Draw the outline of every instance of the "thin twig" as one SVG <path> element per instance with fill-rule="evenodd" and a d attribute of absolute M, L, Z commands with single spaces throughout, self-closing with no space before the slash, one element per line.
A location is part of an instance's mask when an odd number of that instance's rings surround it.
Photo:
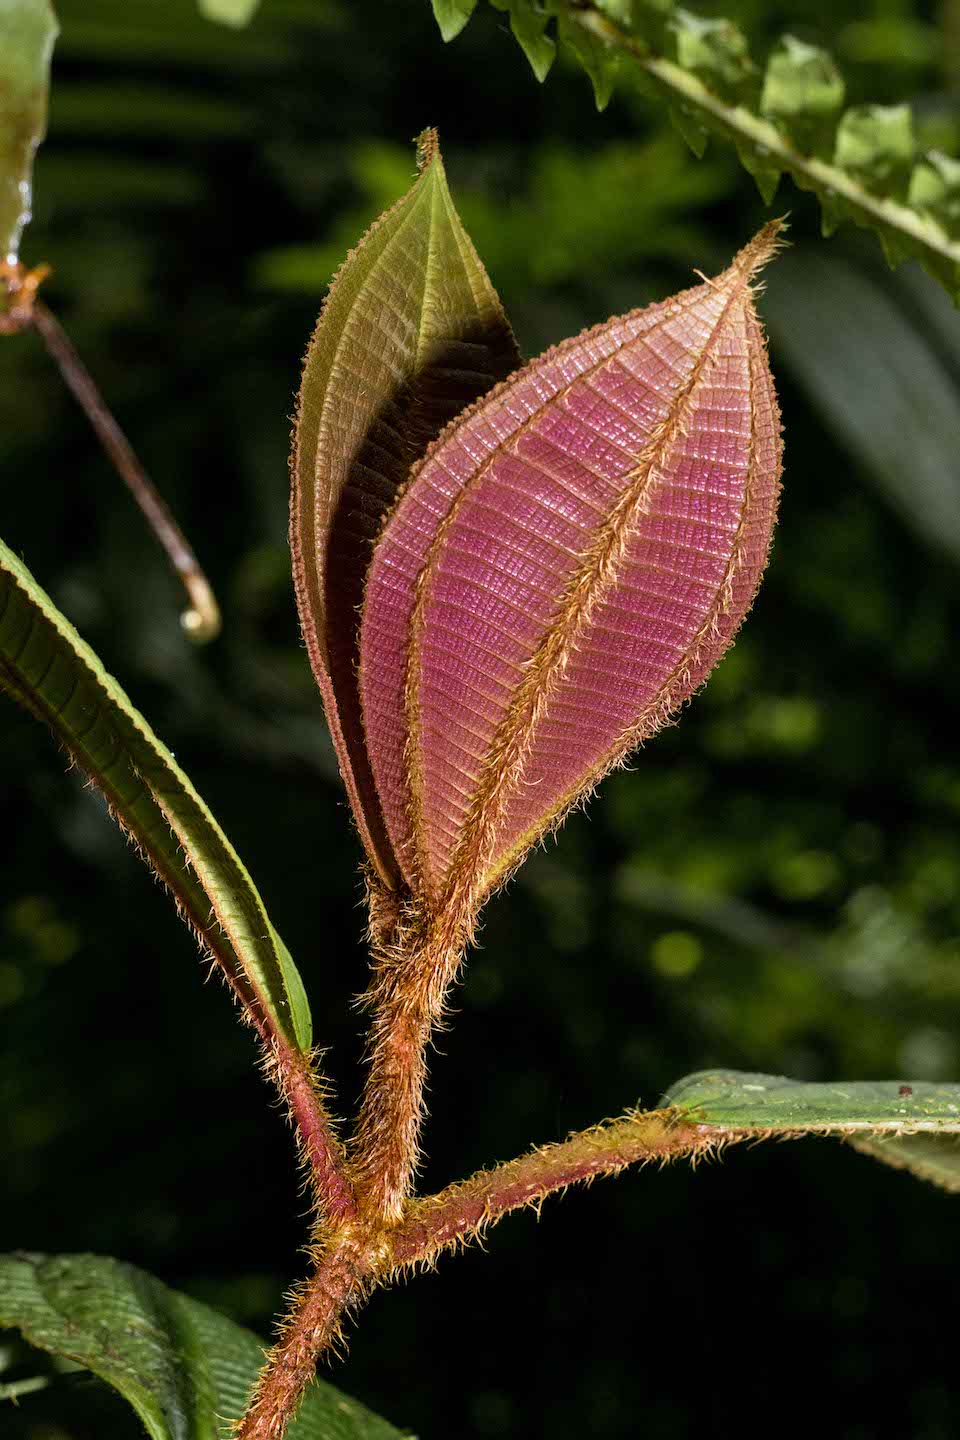
<path fill-rule="evenodd" d="M 60 371 L 65 383 L 84 410 L 107 455 L 126 484 L 184 586 L 191 605 L 181 614 L 181 625 L 194 641 L 205 642 L 217 637 L 221 624 L 219 608 L 211 587 L 193 551 L 165 502 L 144 470 L 127 438 L 104 401 L 93 379 L 66 333 L 48 307 L 38 300 L 33 300 L 30 313 L 33 327 L 41 337 Z"/>

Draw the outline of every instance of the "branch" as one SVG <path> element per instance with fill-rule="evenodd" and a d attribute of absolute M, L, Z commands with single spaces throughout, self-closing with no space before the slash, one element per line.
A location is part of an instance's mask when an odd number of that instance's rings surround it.
<path fill-rule="evenodd" d="M 529 1206 L 538 1208 L 545 1198 L 577 1182 L 589 1182 L 599 1175 L 614 1175 L 631 1164 L 662 1163 L 687 1156 L 693 1160 L 718 1151 L 725 1142 L 706 1127 L 690 1122 L 680 1110 L 668 1109 L 648 1112 L 632 1111 L 616 1121 L 606 1122 L 490 1170 L 482 1171 L 434 1196 L 414 1203 L 390 1236 L 391 1261 L 397 1271 L 430 1263 L 444 1249 L 455 1249 L 481 1237 L 486 1228 L 511 1211 Z"/>
<path fill-rule="evenodd" d="M 960 270 L 960 242 L 950 238 L 944 228 L 935 220 L 891 198 L 873 193 L 840 166 L 797 149 L 777 126 L 741 105 L 727 103 L 691 72 L 652 51 L 643 41 L 627 33 L 588 1 L 571 9 L 571 16 L 586 33 L 628 56 L 665 96 L 698 112 L 736 144 L 748 147 L 768 168 L 786 170 L 802 188 L 817 192 L 823 199 L 845 202 L 857 222 L 870 228 L 895 232 L 924 251 L 928 260 L 948 264 L 955 272 Z"/>

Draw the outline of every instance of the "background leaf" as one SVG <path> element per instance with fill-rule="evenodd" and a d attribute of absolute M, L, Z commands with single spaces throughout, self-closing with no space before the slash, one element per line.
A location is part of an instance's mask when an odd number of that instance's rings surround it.
<path fill-rule="evenodd" d="M 269 920 L 254 884 L 216 821 L 183 772 L 118 685 L 18 559 L 0 541 L 0 685 L 47 724 L 102 792 L 116 818 L 145 854 L 160 879 L 169 886 L 194 930 L 248 1002 L 252 995 L 278 1031 L 303 1050 L 310 1048 L 311 1034 L 309 1007 L 298 972 Z"/>
<path fill-rule="evenodd" d="M 234 27 L 243 27 L 249 23 L 259 6 L 261 0 L 198 0 L 200 12 L 208 19 Z"/>
<path fill-rule="evenodd" d="M 822 250 L 788 255 L 771 278 L 766 299 L 767 320 L 783 359 L 841 439 L 903 516 L 928 543 L 960 560 L 960 388 L 925 311 L 932 310 L 950 348 L 955 351 L 960 339 L 960 323 L 953 308 L 923 276 L 906 274 L 899 287 L 885 289 L 866 271 Z"/>
<path fill-rule="evenodd" d="M 0 261 L 17 258 L 21 233 L 30 217 L 33 157 L 46 129 L 49 64 L 58 29 L 50 0 L 0 0 Z"/>
<path fill-rule="evenodd" d="M 89 1255 L 55 1256 L 17 1254 L 0 1256 L 0 1326 L 18 1329 L 33 1346 L 80 1364 L 118 1390 L 137 1412 L 152 1440 L 228 1440 L 232 1422 L 240 1416 L 263 1359 L 263 1344 L 256 1336 L 205 1305 L 172 1290 L 142 1270 L 113 1259 Z M 290 1440 L 395 1440 L 401 1432 L 323 1380 L 317 1378 L 306 1394 L 302 1410 L 287 1432 Z"/>

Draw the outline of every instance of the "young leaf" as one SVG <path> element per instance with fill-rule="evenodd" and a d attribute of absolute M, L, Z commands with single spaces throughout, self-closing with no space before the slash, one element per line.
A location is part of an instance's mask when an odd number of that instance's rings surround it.
<path fill-rule="evenodd" d="M 960 1190 L 960 1086 L 897 1081 L 805 1083 L 763 1074 L 703 1071 L 684 1078 L 665 1095 L 663 1105 L 681 1109 L 687 1119 L 735 1139 L 755 1132 L 759 1138 L 807 1134 L 836 1135 L 850 1140 L 859 1150 L 953 1190 Z"/>
<path fill-rule="evenodd" d="M 300 1051 L 310 1049 L 310 1011 L 299 974 L 267 916 L 256 888 L 220 827 L 179 766 L 98 659 L 38 585 L 21 561 L 0 541 L 0 686 L 48 725 L 78 765 L 102 793 L 115 817 L 174 895 L 180 909 L 205 948 L 214 956 L 246 1005 Z"/>
<path fill-rule="evenodd" d="M 749 282 L 773 251 L 780 222 L 771 222 L 717 279 L 586 332 L 535 360 L 450 426 L 418 467 L 378 544 L 368 580 L 362 625 L 360 683 L 369 748 L 388 829 L 408 881 L 429 911 L 474 905 L 538 837 L 691 696 L 726 649 L 752 600 L 766 560 L 776 508 L 781 453 L 779 415 Z"/>
<path fill-rule="evenodd" d="M 76 1362 L 116 1389 L 132 1405 L 152 1440 L 229 1440 L 233 1423 L 240 1417 L 263 1361 L 263 1346 L 256 1336 L 205 1305 L 169 1289 L 148 1273 L 113 1259 L 88 1255 L 53 1256 L 14 1254 L 0 1257 L 0 1327 L 17 1328 L 34 1347 Z M 400 1432 L 359 1403 L 319 1378 L 308 1388 L 299 1417 L 288 1426 L 287 1440 L 399 1440 Z"/>
<path fill-rule="evenodd" d="M 50 60 L 58 28 L 50 0 L 0 0 L 0 263 L 17 261 L 21 234 L 30 217 L 32 170 L 35 150 L 45 134 Z"/>
<path fill-rule="evenodd" d="M 447 421 L 514 369 L 520 360 L 506 316 L 454 208 L 434 132 L 427 131 L 418 145 L 419 176 L 405 197 L 377 221 L 336 275 L 308 351 L 301 386 L 295 436 L 291 533 L 297 597 L 303 631 L 352 806 L 367 852 L 381 879 L 392 887 L 399 873 L 383 824 L 365 750 L 356 681 L 358 612 L 373 541 L 412 464 Z"/>

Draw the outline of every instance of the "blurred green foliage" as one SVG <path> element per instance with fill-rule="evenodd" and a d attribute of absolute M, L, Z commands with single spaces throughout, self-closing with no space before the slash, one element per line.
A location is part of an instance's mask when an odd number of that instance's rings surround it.
<path fill-rule="evenodd" d="M 437 123 L 455 196 L 528 353 L 721 266 L 765 216 L 752 182 L 719 147 L 697 162 L 657 106 L 626 92 L 599 117 L 583 74 L 563 56 L 542 88 L 489 6 L 446 48 L 425 0 L 355 7 L 342 0 L 265 0 L 246 30 L 210 24 L 189 0 L 133 8 L 119 0 L 62 0 L 48 140 L 41 152 L 23 260 L 55 266 L 48 295 L 207 564 L 225 611 L 225 635 L 205 652 L 182 641 L 177 586 L 31 336 L 0 339 L 0 468 L 5 482 L 2 532 L 102 656 L 197 784 L 241 853 L 304 973 L 343 1112 L 356 1102 L 359 1020 L 349 1001 L 364 986 L 358 859 L 293 608 L 286 541 L 288 423 L 300 362 L 326 280 L 364 228 L 410 181 L 409 137 Z M 950 658 L 960 616 L 955 534 L 960 464 L 944 438 L 960 416 L 956 315 L 922 275 L 888 275 L 868 238 L 821 239 L 812 201 L 784 185 L 795 251 L 770 270 L 766 303 L 788 442 L 782 520 L 767 580 L 736 647 L 679 723 L 619 772 L 490 908 L 453 1028 L 435 1062 L 427 1187 L 660 1094 L 683 1073 L 726 1065 L 811 1079 L 957 1079 L 960 1026 L 960 681 Z M 814 1143 L 732 1154 L 722 1167 L 629 1175 L 500 1226 L 487 1247 L 372 1303 L 337 1383 L 421 1437 L 767 1435 L 788 1394 L 793 1417 L 847 1438 L 956 1435 L 954 1201 L 843 1149 Z M 9 703 L 1 712 L 0 1149 L 5 1161 L 0 1249 L 97 1250 L 135 1263 L 263 1331 L 302 1262 L 303 1222 L 290 1140 L 220 985 L 204 985 L 191 938 L 44 733 Z M 956 136 L 960 9 L 905 0 L 796 7 L 748 1 L 709 8 L 737 19 L 759 54 L 785 30 L 842 58 L 850 102 L 910 103 L 924 135 Z M 136 1433 L 81 1376 L 66 1374 L 0 1412 L 3 1440 L 83 1440 Z M 899 469 L 863 422 L 881 383 L 907 434 Z M 833 337 L 806 361 L 798 319 L 831 284 Z M 935 411 L 894 358 L 901 346 L 937 377 Z"/>

